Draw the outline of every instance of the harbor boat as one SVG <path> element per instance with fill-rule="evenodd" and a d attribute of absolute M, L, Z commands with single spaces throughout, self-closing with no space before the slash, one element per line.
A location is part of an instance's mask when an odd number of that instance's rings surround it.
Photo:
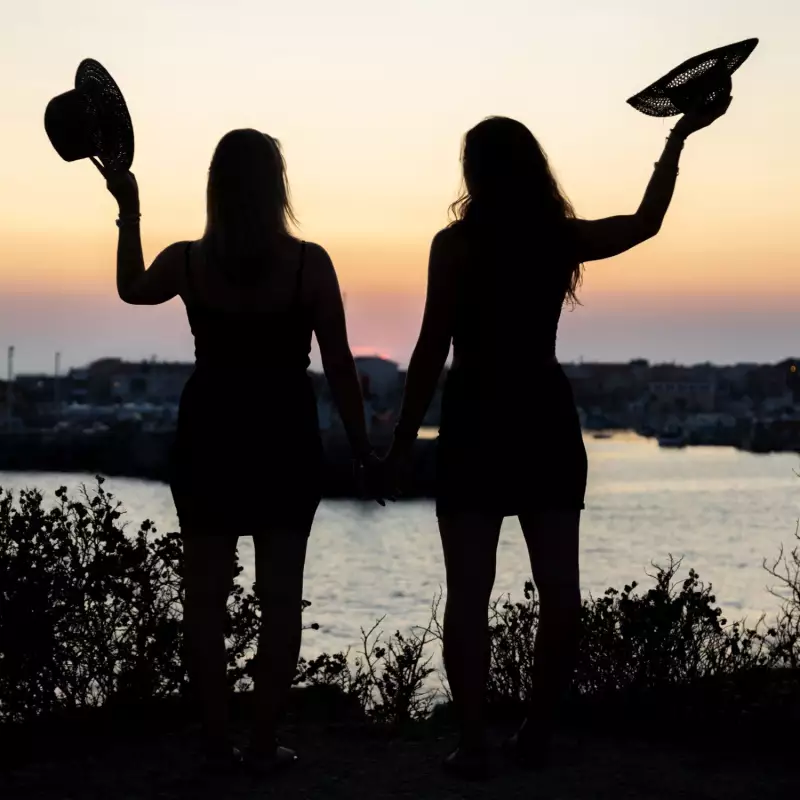
<path fill-rule="evenodd" d="M 674 427 L 666 427 L 658 437 L 658 446 L 666 448 L 681 448 L 686 446 L 687 442 L 685 433 L 680 428 Z"/>

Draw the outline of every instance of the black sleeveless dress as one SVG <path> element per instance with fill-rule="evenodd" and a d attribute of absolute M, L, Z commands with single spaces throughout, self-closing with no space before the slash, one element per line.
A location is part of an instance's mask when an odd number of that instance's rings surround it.
<path fill-rule="evenodd" d="M 453 363 L 445 383 L 437 451 L 436 514 L 441 515 L 470 511 L 511 516 L 545 510 L 583 509 L 587 479 L 587 457 L 571 386 L 555 357 L 556 335 L 569 277 L 568 266 L 562 267 L 545 250 L 537 260 L 514 244 L 506 246 L 492 242 L 490 247 L 468 239 L 469 255 L 458 276 L 453 343 Z"/>
<path fill-rule="evenodd" d="M 306 243 L 302 244 L 293 301 L 283 310 L 268 312 L 219 310 L 202 305 L 194 296 L 189 265 L 191 244 L 186 249 L 187 314 L 195 342 L 195 370 L 186 384 L 181 399 L 172 462 L 171 489 L 183 533 L 195 532 L 248 535 L 283 528 L 308 533 L 320 500 L 322 450 L 315 397 L 309 374 L 312 323 L 301 299 Z"/>

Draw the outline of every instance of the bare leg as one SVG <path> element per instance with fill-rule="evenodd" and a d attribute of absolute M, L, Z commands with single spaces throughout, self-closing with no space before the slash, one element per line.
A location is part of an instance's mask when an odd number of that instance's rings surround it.
<path fill-rule="evenodd" d="M 523 726 L 522 738 L 535 746 L 548 744 L 551 736 L 558 707 L 570 685 L 577 655 L 580 619 L 579 536 L 580 511 L 551 511 L 522 516 L 520 520 L 530 557 L 533 576 L 539 596 L 540 614 L 534 649 L 534 660 L 529 719 L 535 719 L 535 735 L 530 721 Z"/>
<path fill-rule="evenodd" d="M 257 720 L 253 733 L 252 748 L 268 757 L 274 755 L 276 726 L 288 695 L 297 667 L 301 642 L 303 577 L 309 528 L 291 530 L 285 528 L 254 536 L 256 567 L 256 590 L 261 604 L 262 624 L 256 662 L 255 690 L 256 694 Z"/>
<path fill-rule="evenodd" d="M 184 559 L 184 625 L 187 669 L 191 688 L 200 706 L 203 729 L 208 750 L 221 752 L 230 747 L 228 740 L 228 686 L 226 676 L 226 655 L 224 634 L 227 609 L 227 601 L 233 580 L 238 536 L 187 531 L 183 537 Z"/>
<path fill-rule="evenodd" d="M 439 517 L 439 526 L 446 568 L 447 592 L 443 630 L 443 649 L 445 666 L 461 731 L 461 747 L 465 749 L 482 749 L 485 744 L 485 697 L 489 665 L 488 608 L 495 577 L 496 552 L 502 520 L 502 516 L 465 513 Z"/>

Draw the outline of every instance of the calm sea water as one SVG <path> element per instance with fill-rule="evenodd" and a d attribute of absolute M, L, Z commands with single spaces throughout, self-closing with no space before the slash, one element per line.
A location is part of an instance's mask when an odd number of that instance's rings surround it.
<path fill-rule="evenodd" d="M 629 435 L 617 435 L 607 441 L 586 437 L 590 470 L 581 546 L 583 592 L 596 594 L 635 580 L 648 587 L 653 563 L 666 564 L 670 554 L 683 559 L 684 573 L 692 566 L 704 580 L 713 584 L 717 599 L 730 620 L 747 616 L 753 622 L 762 612 L 773 613 L 778 603 L 766 590 L 771 578 L 762 570 L 762 558 L 774 556 L 781 543 L 791 543 L 800 511 L 800 459 L 794 454 L 755 455 L 724 448 L 659 449 L 654 442 Z M 307 621 L 318 621 L 321 630 L 306 632 L 303 651 L 310 653 L 343 648 L 358 641 L 360 628 L 385 615 L 384 629 L 388 632 L 427 622 L 430 603 L 442 584 L 444 574 L 433 504 L 429 501 L 409 501 L 382 507 L 351 501 L 324 501 L 319 509 L 309 546 L 304 595 L 312 602 Z M 105 486 L 123 502 L 131 527 L 148 517 L 163 531 L 178 529 L 168 486 L 153 482 L 112 477 Z M 516 518 L 504 523 L 499 550 L 496 592 L 520 596 L 528 574 L 526 550 Z M 41 488 L 50 502 L 58 485 L 74 489 L 82 483 L 93 484 L 93 475 L 0 472 L 0 485 L 6 489 Z M 251 539 L 241 539 L 240 550 L 246 582 L 254 580 Z"/>

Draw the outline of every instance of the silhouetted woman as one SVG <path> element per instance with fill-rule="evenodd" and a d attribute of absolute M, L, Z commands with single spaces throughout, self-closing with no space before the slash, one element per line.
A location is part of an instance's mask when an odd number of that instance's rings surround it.
<path fill-rule="evenodd" d="M 683 117 L 670 135 L 638 210 L 633 214 L 592 221 L 576 219 L 536 139 L 524 125 L 508 118 L 488 118 L 466 133 L 462 159 L 466 192 L 452 207 L 456 221 L 436 235 L 431 245 L 426 305 L 420 335 L 408 369 L 404 402 L 386 467 L 391 471 L 408 455 L 453 342 L 453 359 L 444 390 L 437 454 L 436 509 L 446 565 L 447 593 L 444 626 L 444 661 L 462 732 L 459 747 L 445 760 L 445 766 L 464 775 L 483 776 L 488 766 L 484 722 L 484 701 L 489 661 L 487 609 L 495 577 L 496 548 L 503 517 L 517 515 L 524 533 L 540 606 L 529 717 L 506 746 L 522 763 L 541 761 L 550 739 L 556 707 L 572 677 L 579 631 L 579 524 L 587 478 L 587 460 L 571 387 L 555 356 L 557 327 L 564 302 L 575 303 L 583 262 L 616 256 L 657 234 L 672 196 L 685 137 L 723 114 L 728 105 L 715 111 Z"/>
<path fill-rule="evenodd" d="M 258 765 L 275 766 L 293 761 L 295 753 L 276 744 L 275 726 L 296 669 L 301 637 L 301 601 L 307 540 L 320 498 L 321 445 L 315 398 L 307 372 L 312 332 L 316 334 L 325 372 L 357 460 L 369 466 L 372 458 L 366 430 L 361 392 L 347 337 L 342 299 L 333 264 L 322 246 L 297 240 L 289 231 L 292 214 L 283 158 L 277 140 L 256 130 L 242 129 L 225 134 L 215 150 L 208 174 L 206 231 L 200 240 L 170 244 L 145 271 L 140 238 L 138 186 L 132 173 L 108 179 L 108 188 L 120 203 L 117 290 L 123 302 L 140 305 L 159 304 L 181 296 L 195 340 L 196 367 L 181 397 L 171 486 L 183 536 L 185 567 L 185 629 L 187 669 L 201 706 L 207 754 L 214 761 L 238 761 L 242 755 L 229 742 L 225 642 L 226 606 L 233 579 L 238 536 L 252 535 L 262 624 L 255 685 L 258 718 L 249 753 Z"/>

